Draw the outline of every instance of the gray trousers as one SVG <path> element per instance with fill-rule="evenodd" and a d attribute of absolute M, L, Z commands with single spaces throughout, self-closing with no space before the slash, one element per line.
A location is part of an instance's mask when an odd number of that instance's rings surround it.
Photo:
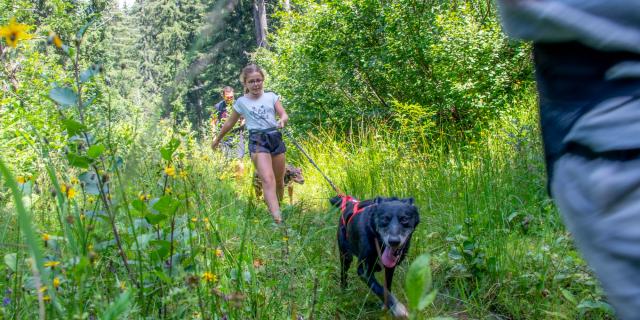
<path fill-rule="evenodd" d="M 581 117 L 565 139 L 565 143 L 573 143 L 588 147 L 596 152 L 592 154 L 568 153 L 561 156 L 554 164 L 551 191 L 566 224 L 582 254 L 596 274 L 607 294 L 608 301 L 615 307 L 617 317 L 624 320 L 640 319 L 640 157 L 635 157 L 633 152 L 626 158 L 615 152 L 635 147 L 640 139 L 640 100 L 632 97 L 617 97 L 602 102 L 593 110 Z M 615 156 L 608 157 L 612 150 Z"/>
<path fill-rule="evenodd" d="M 617 316 L 621 319 L 640 319 L 640 160 L 628 161 L 588 160 L 576 155 L 566 155 L 557 161 L 551 187 L 554 198 L 568 229 L 572 234 L 583 256 L 595 272 L 607 294 L 609 302 L 614 306 Z"/>

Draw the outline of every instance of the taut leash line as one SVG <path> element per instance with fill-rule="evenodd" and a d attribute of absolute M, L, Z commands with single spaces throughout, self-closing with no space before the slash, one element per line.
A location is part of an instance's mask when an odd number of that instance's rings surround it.
<path fill-rule="evenodd" d="M 288 129 L 284 128 L 281 129 L 289 139 L 304 155 L 323 177 L 331 186 L 337 194 L 342 194 L 342 193 L 335 185 L 323 172 L 313 160 L 292 135 Z"/>

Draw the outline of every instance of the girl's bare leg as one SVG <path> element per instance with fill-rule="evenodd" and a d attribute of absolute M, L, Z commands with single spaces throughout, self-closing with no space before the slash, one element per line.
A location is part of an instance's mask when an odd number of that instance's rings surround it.
<path fill-rule="evenodd" d="M 282 220 L 279 203 L 276 191 L 276 179 L 274 173 L 271 154 L 267 153 L 252 153 L 251 158 L 258 173 L 262 181 L 264 199 L 267 205 L 268 209 L 276 223 L 281 223 Z"/>

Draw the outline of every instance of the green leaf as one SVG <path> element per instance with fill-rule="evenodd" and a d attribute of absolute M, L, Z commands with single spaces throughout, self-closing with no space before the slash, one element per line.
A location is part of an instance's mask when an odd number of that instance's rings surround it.
<path fill-rule="evenodd" d="M 561 289 L 561 292 L 564 297 L 570 302 L 575 305 L 577 304 L 577 301 L 574 295 L 569 291 L 565 289 Z"/>
<path fill-rule="evenodd" d="M 432 290 L 432 282 L 430 266 L 430 257 L 428 254 L 424 254 L 415 259 L 415 260 L 410 266 L 405 279 L 406 294 L 408 299 L 409 308 L 414 311 L 418 311 L 423 309 L 432 302 L 435 297 L 436 291 Z"/>
<path fill-rule="evenodd" d="M 168 145 L 163 146 L 160 151 L 163 159 L 169 161 L 171 160 L 173 154 L 180 144 L 181 143 L 179 139 L 174 138 L 169 141 L 170 142 L 166 144 Z"/>
<path fill-rule="evenodd" d="M 161 260 L 165 259 L 168 255 L 170 250 L 170 242 L 165 240 L 153 240 L 149 242 L 149 244 L 152 248 L 151 255 L 160 260 Z"/>
<path fill-rule="evenodd" d="M 180 202 L 174 199 L 169 196 L 162 196 L 158 201 L 153 204 L 153 209 L 157 210 L 159 213 L 168 215 L 172 215 L 177 209 L 180 204 Z"/>
<path fill-rule="evenodd" d="M 167 217 L 167 216 L 163 214 L 159 213 L 158 214 L 150 213 L 146 215 L 145 214 L 145 218 L 150 224 L 155 225 L 168 218 Z"/>
<path fill-rule="evenodd" d="M 84 172 L 78 176 L 79 182 L 80 180 L 83 184 L 83 188 L 85 193 L 93 195 L 98 195 L 99 193 L 98 178 L 97 174 L 96 174 L 92 172 Z M 107 188 L 108 188 L 106 184 L 105 187 L 105 192 Z"/>
<path fill-rule="evenodd" d="M 141 200 L 139 199 L 137 199 L 132 201 L 132 207 L 138 211 L 140 212 L 144 212 L 146 208 L 146 207 L 145 203 Z"/>
<path fill-rule="evenodd" d="M 583 314 L 590 310 L 597 310 L 605 312 L 613 316 L 614 312 L 614 311 L 613 307 L 609 304 L 603 301 L 597 301 L 589 299 L 586 299 L 580 302 L 580 303 L 576 308 Z"/>
<path fill-rule="evenodd" d="M 75 52 L 76 51 L 71 51 L 72 48 L 65 44 L 63 44 L 61 48 L 63 52 L 65 52 L 68 56 L 72 57 Z"/>
<path fill-rule="evenodd" d="M 89 148 L 87 152 L 88 157 L 95 159 L 99 157 L 105 150 L 106 149 L 103 145 L 99 144 L 98 145 L 94 145 Z"/>
<path fill-rule="evenodd" d="M 75 105 L 77 102 L 77 96 L 75 92 L 71 88 L 61 87 L 55 87 L 49 91 L 49 98 L 59 105 L 63 107 L 67 107 Z"/>
<path fill-rule="evenodd" d="M 82 256 L 78 261 L 76 265 L 71 268 L 71 273 L 76 281 L 80 281 L 81 280 L 83 275 L 88 268 L 90 264 L 89 260 L 86 256 Z"/>
<path fill-rule="evenodd" d="M 115 156 L 115 161 L 113 162 L 111 167 L 111 171 L 115 171 L 123 166 L 124 162 L 123 158 L 119 156 L 117 156 L 116 158 Z"/>
<path fill-rule="evenodd" d="M 163 271 L 159 270 L 154 270 L 154 274 L 161 280 L 167 284 L 171 284 L 171 280 Z"/>
<path fill-rule="evenodd" d="M 81 41 L 85 33 L 89 26 L 95 22 L 97 18 L 95 15 L 93 18 L 92 18 L 80 28 L 76 35 L 76 39 L 77 41 Z"/>
<path fill-rule="evenodd" d="M 98 96 L 92 96 L 91 98 L 87 99 L 83 102 L 83 107 L 86 108 L 92 104 L 93 104 L 93 103 L 97 97 Z"/>
<path fill-rule="evenodd" d="M 4 260 L 8 267 L 14 272 L 16 271 L 17 267 L 17 254 L 15 253 L 9 253 L 4 256 Z"/>
<path fill-rule="evenodd" d="M 98 182 L 98 175 L 93 172 L 84 172 L 79 175 L 78 176 L 79 181 L 80 181 L 86 184 L 97 184 Z"/>
<path fill-rule="evenodd" d="M 149 243 L 149 241 L 151 241 L 155 235 L 154 233 L 146 233 L 148 234 L 143 234 L 138 236 L 137 238 L 137 242 L 139 246 L 138 250 L 139 249 L 142 250 L 146 249 Z"/>
<path fill-rule="evenodd" d="M 110 304 L 108 308 L 102 313 L 100 319 L 106 320 L 121 319 L 123 315 L 129 308 L 132 298 L 131 290 L 127 290 L 120 295 L 117 300 Z"/>
<path fill-rule="evenodd" d="M 88 81 L 94 76 L 100 72 L 100 66 L 95 64 L 83 71 L 80 75 L 80 83 L 84 83 Z"/>
<path fill-rule="evenodd" d="M 89 158 L 85 156 L 81 156 L 76 154 L 72 152 L 68 152 L 66 156 L 68 160 L 70 165 L 75 167 L 87 169 L 92 162 L 92 159 Z"/>
<path fill-rule="evenodd" d="M 419 303 L 418 306 L 418 310 L 422 310 L 432 303 L 435 299 L 438 291 L 434 289 L 429 293 L 421 298 Z"/>
<path fill-rule="evenodd" d="M 20 190 L 25 196 L 29 196 L 31 195 L 33 191 L 33 187 L 34 183 L 32 180 L 28 180 L 23 184 L 18 184 Z"/>
<path fill-rule="evenodd" d="M 87 130 L 86 126 L 74 120 L 70 119 L 65 119 L 63 120 L 62 121 L 63 125 L 67 132 L 68 137 L 69 136 L 75 136 L 82 132 L 86 132 Z"/>

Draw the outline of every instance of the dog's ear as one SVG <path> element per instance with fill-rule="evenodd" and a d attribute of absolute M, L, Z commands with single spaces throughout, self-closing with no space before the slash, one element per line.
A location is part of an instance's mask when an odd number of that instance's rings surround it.
<path fill-rule="evenodd" d="M 407 204 L 412 205 L 414 205 L 414 198 L 412 197 L 408 197 L 410 198 L 401 199 L 400 201 Z"/>

